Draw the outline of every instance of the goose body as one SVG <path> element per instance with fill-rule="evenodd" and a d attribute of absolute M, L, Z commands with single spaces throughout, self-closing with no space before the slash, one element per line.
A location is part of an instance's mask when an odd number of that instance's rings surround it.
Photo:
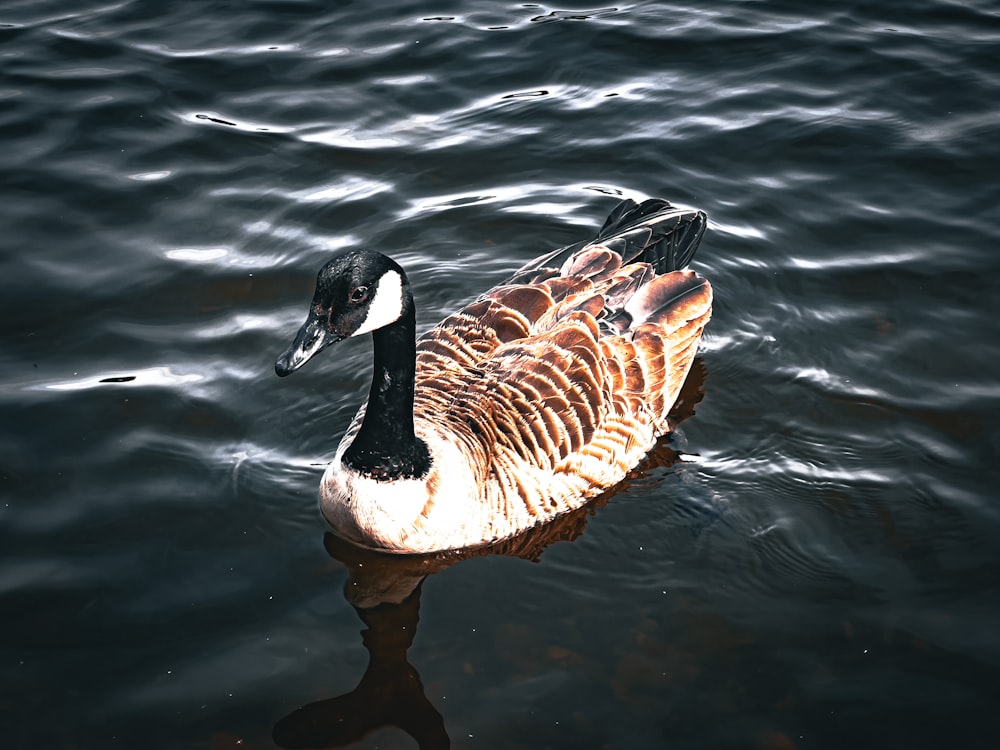
<path fill-rule="evenodd" d="M 341 252 L 320 271 L 310 314 L 291 347 L 277 360 L 276 373 L 287 376 L 323 348 L 346 337 L 371 332 L 374 340 L 374 375 L 369 398 L 350 425 L 321 481 L 321 509 L 336 533 L 361 546 L 397 553 L 420 553 L 469 547 L 510 537 L 578 507 L 623 479 L 671 427 L 668 416 L 689 370 L 711 312 L 712 294 L 708 281 L 685 268 L 699 245 L 706 223 L 705 214 L 652 199 L 639 204 L 626 200 L 617 206 L 593 241 L 557 250 L 526 265 L 510 279 L 451 315 L 416 341 L 414 305 L 404 270 L 386 256 L 368 250 Z"/>

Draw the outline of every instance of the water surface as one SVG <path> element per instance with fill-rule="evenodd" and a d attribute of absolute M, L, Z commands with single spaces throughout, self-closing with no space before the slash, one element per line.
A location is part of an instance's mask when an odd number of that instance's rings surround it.
<path fill-rule="evenodd" d="M 1000 349 L 999 14 L 990 2 L 837 3 L 812 10 L 782 2 L 579 4 L 251 2 L 247 3 L 29 2 L 0 9 L 0 172 L 5 176 L 0 216 L 0 573 L 1 745 L 16 748 L 234 748 L 332 744 L 358 736 L 358 747 L 541 748 L 992 748 L 1000 677 L 999 353 Z M 370 343 L 354 340 L 281 382 L 271 368 L 305 315 L 315 272 L 336 249 L 364 245 L 392 254 L 408 269 L 426 327 L 538 254 L 591 236 L 620 197 L 660 196 L 707 211 L 712 223 L 694 267 L 715 285 L 716 311 L 684 399 L 681 426 L 633 481 L 580 514 L 491 554 L 418 561 L 371 559 L 328 538 L 315 500 L 319 475 L 368 387 Z"/>

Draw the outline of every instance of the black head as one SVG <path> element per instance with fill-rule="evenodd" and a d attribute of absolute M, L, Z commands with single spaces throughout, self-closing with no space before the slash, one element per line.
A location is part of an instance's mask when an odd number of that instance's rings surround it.
<path fill-rule="evenodd" d="M 349 337 L 373 331 L 398 321 L 412 306 L 407 279 L 401 267 L 385 255 L 370 250 L 351 250 L 337 255 L 320 270 L 309 315 L 288 350 L 279 357 L 275 365 L 276 374 L 286 376 L 303 365 L 325 347 Z"/>

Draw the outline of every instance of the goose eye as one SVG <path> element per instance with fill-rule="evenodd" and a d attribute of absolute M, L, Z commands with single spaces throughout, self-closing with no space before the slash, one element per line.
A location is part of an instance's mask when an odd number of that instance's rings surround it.
<path fill-rule="evenodd" d="M 368 286 L 359 286 L 352 290 L 349 298 L 351 303 L 356 304 L 362 303 L 367 299 L 369 291 Z"/>

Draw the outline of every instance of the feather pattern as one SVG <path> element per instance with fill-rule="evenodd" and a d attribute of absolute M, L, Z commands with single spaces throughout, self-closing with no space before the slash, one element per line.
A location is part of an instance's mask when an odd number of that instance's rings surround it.
<path fill-rule="evenodd" d="M 367 410 L 362 406 L 324 477 L 320 498 L 325 516 L 337 532 L 361 545 L 394 552 L 423 552 L 473 546 L 506 538 L 572 510 L 624 479 L 671 426 L 668 417 L 693 361 L 699 341 L 711 315 L 712 291 L 708 281 L 683 267 L 690 261 L 705 229 L 705 214 L 653 199 L 638 205 L 624 200 L 607 219 L 594 241 L 555 251 L 524 266 L 508 282 L 489 291 L 435 326 L 416 342 L 412 408 L 414 435 L 426 445 L 431 459 L 425 474 L 384 481 L 348 467 L 343 456 L 361 429 Z"/>

